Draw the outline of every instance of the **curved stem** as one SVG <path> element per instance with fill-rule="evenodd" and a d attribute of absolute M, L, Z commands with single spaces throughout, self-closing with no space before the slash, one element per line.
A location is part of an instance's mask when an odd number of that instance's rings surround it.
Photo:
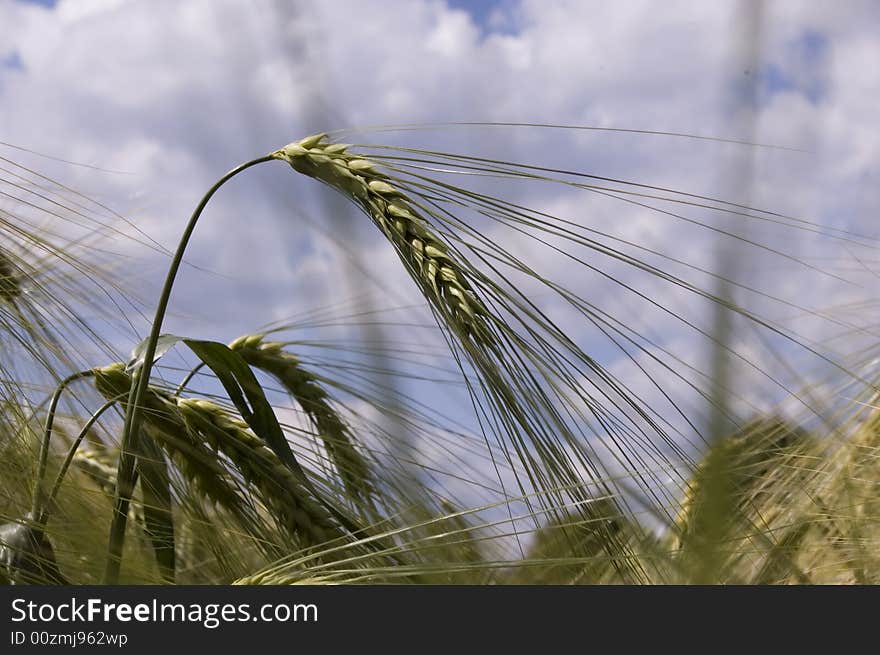
<path fill-rule="evenodd" d="M 200 362 L 200 363 L 190 370 L 186 377 L 182 380 L 176 388 L 172 395 L 176 397 L 180 395 L 186 388 L 187 384 L 193 379 L 204 366 L 204 362 Z"/>
<path fill-rule="evenodd" d="M 39 515 L 36 515 L 37 527 L 42 530 L 48 519 L 49 510 L 55 499 L 68 469 L 81 443 L 90 429 L 105 411 L 122 399 L 123 395 L 120 395 L 106 402 L 93 414 L 82 428 L 74 441 L 70 447 L 63 463 L 57 474 L 52 488 L 45 502 Z"/>
<path fill-rule="evenodd" d="M 58 403 L 62 392 L 73 382 L 94 375 L 93 371 L 81 371 L 68 376 L 61 381 L 52 394 L 44 428 L 39 457 L 31 508 L 31 517 L 40 516 L 42 504 L 42 485 L 47 463 L 53 425 Z"/>
<path fill-rule="evenodd" d="M 114 509 L 108 544 L 108 557 L 104 577 L 104 584 L 117 584 L 119 575 L 129 501 L 133 489 L 134 459 L 133 453 L 137 451 L 135 443 L 139 436 L 140 426 L 140 407 L 147 390 L 158 341 L 174 282 L 190 238 L 203 210 L 216 191 L 232 177 L 255 165 L 275 159 L 272 155 L 266 155 L 240 165 L 224 175 L 205 194 L 194 211 L 182 235 L 168 270 L 145 349 L 142 366 L 133 373 L 132 384 L 127 403 L 125 419 L 121 440 Z"/>

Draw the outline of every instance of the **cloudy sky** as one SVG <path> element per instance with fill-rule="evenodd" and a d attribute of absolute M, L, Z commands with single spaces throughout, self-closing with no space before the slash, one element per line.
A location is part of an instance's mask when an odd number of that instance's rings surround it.
<path fill-rule="evenodd" d="M 796 333 L 813 353 L 754 327 L 734 322 L 731 334 L 741 414 L 767 407 L 810 374 L 827 375 L 830 366 L 817 355 L 839 358 L 857 351 L 866 343 L 839 334 L 871 335 L 878 273 L 877 236 L 880 81 L 880 6 L 875 2 L 602 2 L 551 0 L 380 0 L 367 1 L 221 0 L 0 0 L 0 142 L 104 170 L 66 164 L 4 145 L 0 154 L 53 176 L 117 211 L 165 249 L 172 249 L 189 212 L 212 181 L 232 166 L 311 133 L 345 127 L 348 142 L 418 146 L 583 172 L 715 197 L 774 212 L 757 219 L 636 199 L 677 215 L 553 184 L 464 182 L 605 234 L 599 240 L 717 292 Z M 197 230 L 166 326 L 169 331 L 225 340 L 268 323 L 335 306 L 341 312 L 373 303 L 382 310 L 412 305 L 423 322 L 430 318 L 392 251 L 365 220 L 329 192 L 273 163 L 242 176 L 220 194 Z M 700 414 L 698 394 L 654 365 L 660 357 L 698 385 L 711 365 L 707 343 L 696 328 L 712 331 L 712 314 L 695 296 L 605 256 L 580 250 L 598 270 L 589 271 L 497 227 L 490 237 L 651 341 L 630 360 L 548 294 L 535 297 L 585 348 L 649 402 L 665 402 L 636 363 L 664 379 L 676 399 Z M 137 241 L 116 238 L 107 246 L 122 262 L 115 274 L 150 306 L 168 258 Z M 520 122 L 668 132 L 751 142 L 760 146 L 639 133 L 488 127 L 382 132 L 368 126 L 456 121 Z M 381 334 L 365 326 L 349 337 L 428 345 L 430 338 L 399 326 Z M 706 272 L 717 272 L 766 295 L 720 286 Z M 110 336 L 122 356 L 137 338 L 121 328 Z M 436 407 L 456 407 L 434 389 L 416 392 Z M 413 318 L 404 311 L 382 315 L 398 320 Z M 330 338 L 329 327 L 308 335 Z"/>

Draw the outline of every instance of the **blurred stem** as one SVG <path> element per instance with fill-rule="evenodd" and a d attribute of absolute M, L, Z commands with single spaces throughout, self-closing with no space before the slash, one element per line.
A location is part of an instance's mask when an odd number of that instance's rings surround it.
<path fill-rule="evenodd" d="M 52 394 L 42 438 L 31 508 L 31 516 L 35 518 L 41 514 L 42 500 L 42 485 L 47 463 L 53 425 L 58 403 L 62 392 L 73 382 L 94 375 L 92 370 L 75 373 L 63 379 Z"/>
<path fill-rule="evenodd" d="M 132 384 L 127 402 L 125 420 L 121 440 L 114 509 L 108 544 L 108 557 L 104 577 L 104 584 L 117 584 L 119 576 L 129 502 L 133 490 L 134 458 L 141 424 L 140 406 L 146 393 L 159 337 L 175 279 L 191 236 L 203 210 L 217 190 L 233 177 L 251 167 L 274 159 L 273 155 L 266 155 L 240 165 L 224 175 L 205 194 L 194 211 L 182 235 L 168 270 L 145 349 L 142 366 L 133 372 Z"/>
<path fill-rule="evenodd" d="M 82 428 L 79 434 L 70 447 L 66 457 L 57 475 L 54 483 L 39 515 L 35 515 L 38 529 L 42 529 L 48 519 L 48 512 L 59 490 L 64 477 L 80 445 L 87 433 L 104 412 L 118 402 L 124 396 L 119 396 L 106 402 L 93 414 Z"/>

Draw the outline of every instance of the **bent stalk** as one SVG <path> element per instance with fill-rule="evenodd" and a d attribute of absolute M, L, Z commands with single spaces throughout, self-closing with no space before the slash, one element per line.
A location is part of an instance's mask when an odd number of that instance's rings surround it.
<path fill-rule="evenodd" d="M 182 235 L 169 267 L 145 348 L 142 366 L 133 372 L 132 383 L 127 405 L 121 441 L 114 509 L 108 544 L 108 557 L 104 577 L 104 584 L 118 584 L 129 502 L 133 489 L 134 459 L 140 427 L 140 406 L 146 392 L 161 330 L 174 282 L 191 236 L 204 209 L 217 190 L 230 179 L 249 168 L 258 164 L 273 160 L 273 156 L 267 155 L 242 164 L 228 172 L 213 185 L 202 198 L 193 213 Z"/>

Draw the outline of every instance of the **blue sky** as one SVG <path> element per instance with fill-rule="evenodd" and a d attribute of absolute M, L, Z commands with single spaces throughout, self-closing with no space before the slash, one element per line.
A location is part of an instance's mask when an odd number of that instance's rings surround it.
<path fill-rule="evenodd" d="M 800 93 L 813 103 L 821 102 L 827 90 L 826 72 L 829 54 L 829 40 L 821 31 L 806 30 L 791 41 L 787 46 L 792 63 L 786 66 L 774 62 L 762 64 L 758 72 L 760 85 L 758 102 L 765 103 L 769 102 L 774 94 L 789 92 Z"/>
<path fill-rule="evenodd" d="M 689 133 L 787 146 L 801 152 L 644 135 L 521 129 L 448 130 L 410 133 L 353 132 L 350 139 L 427 146 L 628 179 L 743 202 L 815 223 L 876 235 L 878 144 L 876 105 L 880 84 L 869 62 L 880 60 L 877 3 L 772 2 L 762 5 L 760 37 L 748 28 L 738 3 L 647 2 L 404 0 L 313 3 L 292 2 L 60 0 L 51 12 L 23 0 L 0 0 L 0 141 L 119 172 L 105 173 L 16 153 L 17 157 L 110 205 L 168 248 L 203 190 L 229 167 L 312 132 L 340 127 L 459 120 L 539 122 Z M 394 316 L 426 321 L 424 306 L 393 252 L 370 225 L 336 198 L 275 166 L 230 184 L 199 228 L 173 302 L 167 330 L 228 341 L 261 325 L 364 297 L 391 307 L 417 307 Z M 748 247 L 741 281 L 792 303 L 786 307 L 746 293 L 739 299 L 830 351 L 842 345 L 828 340 L 842 325 L 872 325 L 873 311 L 848 314 L 835 325 L 804 314 L 793 306 L 816 310 L 872 301 L 876 288 L 873 250 L 862 245 L 817 239 L 812 229 L 785 230 L 772 221 L 738 221 L 694 208 L 682 209 L 683 219 L 557 186 L 471 182 L 608 235 L 710 271 L 720 230 L 749 229 L 748 237 L 791 251 L 815 266 L 858 278 L 847 283 L 766 251 Z M 564 282 L 656 343 L 635 359 L 644 368 L 667 352 L 695 370 L 706 369 L 706 340 L 644 299 L 656 300 L 706 327 L 705 306 L 678 290 L 594 253 L 589 262 L 633 286 L 640 296 L 519 239 L 508 231 L 489 234 L 551 277 Z M 659 392 L 629 359 L 549 295 L 539 297 L 543 307 L 636 392 L 652 402 Z M 123 259 L 117 274 L 151 305 L 166 260 L 131 240 L 107 247 Z M 764 376 L 742 363 L 739 411 L 769 407 L 781 394 Z M 466 398 L 415 384 L 413 393 L 441 411 L 467 422 Z M 749 328 L 736 332 L 736 347 L 748 360 L 777 365 Z M 107 331 L 123 357 L 136 338 L 124 325 L 112 325 Z M 418 340 L 426 351 L 439 345 L 415 330 L 390 330 L 389 342 Z M 671 378 L 670 392 L 685 405 L 699 406 L 699 397 Z M 337 333 L 326 328 L 304 333 L 311 338 L 367 338 L 357 329 Z M 694 270 L 632 250 L 707 285 Z"/>
<path fill-rule="evenodd" d="M 492 33 L 515 33 L 517 29 L 514 13 L 517 6 L 516 0 L 448 0 L 448 6 L 453 9 L 460 9 L 466 11 L 485 34 Z"/>
<path fill-rule="evenodd" d="M 58 0 L 17 0 L 20 2 L 27 4 L 31 4 L 40 6 L 48 8 L 54 8 L 58 4 Z"/>

